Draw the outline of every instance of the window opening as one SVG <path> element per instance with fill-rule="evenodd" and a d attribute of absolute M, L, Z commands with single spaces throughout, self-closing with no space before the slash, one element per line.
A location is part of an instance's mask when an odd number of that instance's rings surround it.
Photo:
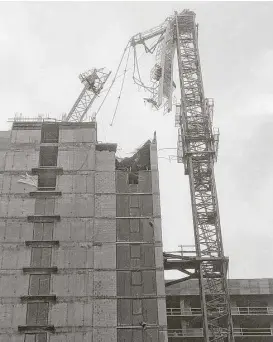
<path fill-rule="evenodd" d="M 59 137 L 59 126 L 55 124 L 51 124 L 45 123 L 42 125 L 41 134 L 41 142 L 44 143 L 58 143 Z"/>

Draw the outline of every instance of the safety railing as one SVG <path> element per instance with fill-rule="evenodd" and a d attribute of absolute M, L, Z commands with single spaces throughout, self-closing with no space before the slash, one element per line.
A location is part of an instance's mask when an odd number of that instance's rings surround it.
<path fill-rule="evenodd" d="M 237 336 L 273 336 L 273 328 L 234 328 L 234 335 Z"/>
<path fill-rule="evenodd" d="M 188 328 L 186 329 L 168 329 L 168 337 L 202 337 L 203 335 L 203 329 L 201 328 Z"/>
<path fill-rule="evenodd" d="M 273 315 L 273 307 L 232 307 L 231 310 L 232 315 Z M 202 314 L 201 308 L 167 308 L 167 316 L 198 316 Z M 221 312 L 221 309 L 219 309 L 218 312 Z M 210 313 L 213 314 L 213 312 Z"/>
<path fill-rule="evenodd" d="M 231 309 L 232 315 L 273 315 L 273 307 L 232 307 Z"/>
<path fill-rule="evenodd" d="M 273 328 L 234 328 L 233 331 L 234 331 L 234 335 L 235 337 L 244 336 L 250 336 L 254 337 L 265 336 L 273 336 Z M 187 328 L 185 329 L 168 329 L 168 336 L 169 338 L 173 338 L 178 337 L 176 338 L 185 337 L 203 337 L 203 329 L 201 328 Z"/>

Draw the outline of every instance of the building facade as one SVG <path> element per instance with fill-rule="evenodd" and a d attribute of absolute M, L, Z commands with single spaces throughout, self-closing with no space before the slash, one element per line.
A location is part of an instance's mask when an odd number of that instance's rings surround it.
<path fill-rule="evenodd" d="M 0 342 L 168 342 L 187 342 L 202 341 L 202 323 L 197 281 L 193 280 L 165 287 L 164 276 L 156 140 L 148 141 L 130 158 L 117 159 L 115 144 L 98 143 L 96 123 L 78 123 L 24 121 L 13 123 L 12 131 L 0 133 Z M 273 341 L 273 279 L 230 280 L 231 304 L 236 341 Z"/>
<path fill-rule="evenodd" d="M 123 342 L 128 341 L 167 342 L 167 325 L 159 194 L 156 139 L 147 142 L 130 158 L 118 160 L 115 154 L 117 145 L 97 142 L 96 123 L 41 122 L 37 121 L 14 121 L 11 132 L 0 132 L 0 188 L 1 192 L 0 213 L 0 342 Z"/>
<path fill-rule="evenodd" d="M 273 279 L 261 279 L 241 280 L 231 279 L 229 283 L 231 306 L 235 341 L 256 342 L 268 342 L 273 341 Z M 202 341 L 203 332 L 202 330 L 201 309 L 198 284 L 197 280 L 186 281 L 186 282 L 166 287 L 166 296 L 167 309 L 169 342 L 177 342 L 181 341 L 192 342 Z"/>

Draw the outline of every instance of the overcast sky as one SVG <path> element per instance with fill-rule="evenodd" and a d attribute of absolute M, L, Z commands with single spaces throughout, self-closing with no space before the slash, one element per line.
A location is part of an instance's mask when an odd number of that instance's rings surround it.
<path fill-rule="evenodd" d="M 205 91 L 205 96 L 215 98 L 215 125 L 221 129 L 219 159 L 215 168 L 225 252 L 230 258 L 230 276 L 234 278 L 273 277 L 272 265 L 273 257 L 272 173 L 273 167 L 272 149 L 273 143 L 273 38 L 273 3 L 267 2 L 93 2 L 86 3 L 74 2 L 51 2 L 45 3 L 33 2 L 11 3 L 0 2 L 0 81 L 1 115 L 0 130 L 7 130 L 11 126 L 6 121 L 17 113 L 30 117 L 41 113 L 60 118 L 62 113 L 67 113 L 82 89 L 78 76 L 82 72 L 93 67 L 106 67 L 115 72 L 126 43 L 132 35 L 157 26 L 176 10 L 191 9 L 195 11 L 199 25 L 199 44 Z M 163 115 L 144 105 L 144 94 L 139 91 L 128 73 L 114 125 L 110 127 L 122 77 L 117 83 L 98 116 L 100 140 L 119 143 L 118 155 L 124 156 L 142 144 L 157 131 L 159 149 L 176 147 L 177 132 L 174 126 L 174 114 Z M 193 244 L 193 236 L 188 179 L 183 173 L 183 165 L 165 159 L 170 154 L 175 154 L 175 150 L 159 151 L 160 180 L 164 246 L 165 250 L 177 249 L 177 244 Z M 149 76 L 148 57 L 144 56 L 140 60 L 140 67 L 144 76 Z M 129 68 L 134 64 L 130 58 Z"/>

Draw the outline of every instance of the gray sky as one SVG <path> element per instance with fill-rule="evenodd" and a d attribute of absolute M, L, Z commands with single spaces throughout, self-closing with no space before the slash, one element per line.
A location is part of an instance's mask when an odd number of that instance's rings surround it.
<path fill-rule="evenodd" d="M 230 259 L 230 276 L 240 278 L 273 277 L 272 265 L 273 255 L 272 176 L 273 162 L 271 148 L 273 144 L 273 76 L 273 23 L 272 19 L 273 3 L 267 2 L 93 2 L 86 3 L 74 2 L 28 2 L 14 3 L 0 2 L 0 71 L 1 121 L 0 130 L 8 130 L 10 125 L 6 121 L 17 112 L 29 117 L 42 113 L 61 118 L 61 114 L 68 111 L 82 89 L 78 74 L 93 67 L 107 67 L 114 72 L 126 43 L 132 35 L 158 25 L 175 10 L 180 11 L 187 7 L 195 11 L 199 25 L 199 44 L 205 91 L 206 96 L 215 98 L 215 125 L 221 129 L 219 159 L 216 168 L 216 177 L 225 250 Z M 159 149 L 176 146 L 177 131 L 174 127 L 174 115 L 151 111 L 143 102 L 144 93 L 139 92 L 128 74 L 114 125 L 109 127 L 117 99 L 121 78 L 98 116 L 99 128 L 99 139 L 119 143 L 119 155 L 124 156 L 143 143 L 157 131 Z M 183 165 L 159 158 L 164 245 L 166 250 L 176 249 L 178 244 L 192 244 L 193 236 L 188 179 L 183 174 Z M 142 73 L 148 75 L 148 59 L 144 55 L 140 61 Z M 167 152 L 159 151 L 159 157 L 167 157 Z"/>

